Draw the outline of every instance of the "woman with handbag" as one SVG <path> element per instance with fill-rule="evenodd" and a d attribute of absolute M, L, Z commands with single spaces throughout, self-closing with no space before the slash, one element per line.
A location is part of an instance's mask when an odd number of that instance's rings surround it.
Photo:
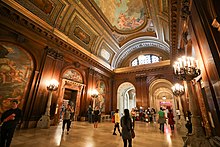
<path fill-rule="evenodd" d="M 127 141 L 128 143 L 128 147 L 132 147 L 132 132 L 133 130 L 132 125 L 132 121 L 129 114 L 129 110 L 128 109 L 124 109 L 124 115 L 121 119 L 122 134 L 122 138 L 124 143 L 124 147 L 127 147 Z"/>

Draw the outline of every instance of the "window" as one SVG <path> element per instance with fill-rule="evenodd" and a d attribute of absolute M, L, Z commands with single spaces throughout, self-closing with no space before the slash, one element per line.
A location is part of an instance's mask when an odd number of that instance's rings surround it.
<path fill-rule="evenodd" d="M 160 61 L 160 58 L 157 56 L 151 54 L 147 54 L 145 55 L 141 55 L 141 57 L 138 57 L 134 59 L 131 63 L 131 66 L 135 66 L 144 64 L 148 64 L 158 62 Z"/>

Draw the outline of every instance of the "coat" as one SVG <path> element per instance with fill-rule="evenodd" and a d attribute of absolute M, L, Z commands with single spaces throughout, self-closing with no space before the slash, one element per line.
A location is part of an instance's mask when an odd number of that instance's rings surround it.
<path fill-rule="evenodd" d="M 175 124 L 174 117 L 173 113 L 168 113 L 167 117 L 168 115 L 168 124 L 173 125 Z"/>
<path fill-rule="evenodd" d="M 127 123 L 126 125 L 125 122 L 125 116 L 122 117 L 120 123 L 121 121 L 122 133 L 122 138 L 125 139 L 132 139 L 132 135 L 131 133 L 132 127 L 132 122 L 130 117 L 128 118 Z"/>

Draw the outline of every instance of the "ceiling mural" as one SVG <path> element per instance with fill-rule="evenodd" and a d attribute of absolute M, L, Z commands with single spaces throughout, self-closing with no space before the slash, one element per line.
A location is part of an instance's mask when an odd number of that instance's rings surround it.
<path fill-rule="evenodd" d="M 13 8 L 19 6 L 28 19 L 36 23 L 50 33 L 76 48 L 81 47 L 83 48 L 79 51 L 87 54 L 91 53 L 100 59 L 100 62 L 104 64 L 108 68 L 119 68 L 125 60 L 132 56 L 132 52 L 138 50 L 147 50 L 153 47 L 159 49 L 169 55 L 170 51 L 169 46 L 170 41 L 169 30 L 169 0 L 94 0 L 15 0 L 8 4 Z"/>
<path fill-rule="evenodd" d="M 145 19 L 145 10 L 144 5 L 142 0 L 132 0 L 128 1 L 122 0 L 94 0 L 97 5 L 113 27 L 115 27 L 119 30 L 125 31 L 132 30 L 133 30 L 139 27 L 144 23 Z"/>

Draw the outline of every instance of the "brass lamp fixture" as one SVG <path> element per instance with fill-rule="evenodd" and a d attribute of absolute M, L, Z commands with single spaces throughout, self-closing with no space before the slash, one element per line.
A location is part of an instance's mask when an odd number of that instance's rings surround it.
<path fill-rule="evenodd" d="M 95 89 L 94 88 L 91 92 L 91 97 L 93 101 L 93 111 L 95 109 L 96 101 L 97 97 L 98 99 L 98 94 L 99 94 L 97 90 Z"/>
<path fill-rule="evenodd" d="M 50 126 L 50 110 L 52 98 L 53 94 L 52 93 L 58 89 L 59 83 L 57 80 L 53 79 L 49 81 L 46 81 L 46 86 L 49 93 L 49 99 L 48 97 L 47 105 L 45 113 L 40 119 L 37 124 L 37 127 L 42 128 L 49 128 Z"/>
<path fill-rule="evenodd" d="M 177 83 L 172 87 L 172 91 L 175 96 L 180 96 L 184 94 L 184 90 L 185 91 L 183 86 Z"/>
<path fill-rule="evenodd" d="M 198 76 L 201 74 L 201 71 L 198 66 L 198 60 L 196 60 L 192 57 L 181 56 L 183 57 L 177 59 L 179 60 L 173 63 L 175 64 L 173 65 L 174 69 L 174 74 L 178 79 L 183 80 L 189 81 Z"/>
<path fill-rule="evenodd" d="M 91 97 L 93 98 L 97 98 L 99 93 L 98 92 L 96 89 L 93 89 L 91 93 Z"/>

